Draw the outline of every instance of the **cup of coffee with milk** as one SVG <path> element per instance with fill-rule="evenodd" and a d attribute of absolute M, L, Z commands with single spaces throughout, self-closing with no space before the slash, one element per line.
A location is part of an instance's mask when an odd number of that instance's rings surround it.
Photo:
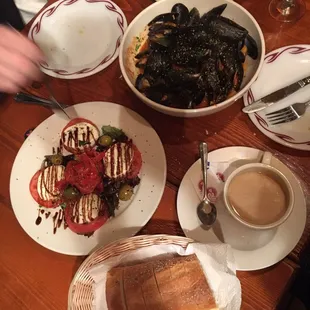
<path fill-rule="evenodd" d="M 265 151 L 261 163 L 253 163 L 244 165 L 235 170 L 228 178 L 225 184 L 224 191 L 224 200 L 227 208 L 231 215 L 238 221 L 248 227 L 261 230 L 274 228 L 284 223 L 288 218 L 293 210 L 294 202 L 294 193 L 291 185 L 283 173 L 270 165 L 272 154 Z"/>

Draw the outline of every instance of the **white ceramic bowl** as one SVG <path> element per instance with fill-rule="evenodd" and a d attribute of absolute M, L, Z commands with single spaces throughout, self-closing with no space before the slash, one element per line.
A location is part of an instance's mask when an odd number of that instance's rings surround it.
<path fill-rule="evenodd" d="M 130 24 L 125 33 L 121 44 L 119 60 L 122 73 L 128 85 L 135 95 L 146 104 L 156 110 L 162 113 L 178 117 L 197 117 L 212 114 L 220 111 L 233 104 L 238 99 L 242 97 L 256 79 L 262 67 L 265 54 L 265 44 L 263 34 L 257 22 L 248 11 L 238 4 L 230 0 L 183 0 L 179 1 L 175 0 L 165 0 L 154 3 L 141 12 Z M 253 60 L 247 56 L 248 67 L 240 90 L 237 94 L 221 103 L 213 106 L 197 109 L 182 109 L 167 107 L 157 103 L 147 98 L 135 88 L 132 74 L 128 74 L 128 48 L 132 45 L 133 39 L 141 34 L 148 23 L 156 16 L 163 13 L 170 12 L 173 5 L 181 2 L 190 9 L 196 7 L 199 11 L 201 15 L 213 8 L 224 3 L 228 4 L 222 16 L 228 17 L 247 29 L 249 33 L 257 42 L 259 50 L 259 55 L 257 59 Z"/>

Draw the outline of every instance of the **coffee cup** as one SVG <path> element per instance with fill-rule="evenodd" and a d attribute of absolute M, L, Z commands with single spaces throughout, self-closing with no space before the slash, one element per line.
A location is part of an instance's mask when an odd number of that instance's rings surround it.
<path fill-rule="evenodd" d="M 272 157 L 271 153 L 265 152 L 261 163 L 256 163 L 246 164 L 238 168 L 228 177 L 224 187 L 224 201 L 227 209 L 232 216 L 239 222 L 248 227 L 261 230 L 274 228 L 284 223 L 288 218 L 293 210 L 294 202 L 294 193 L 290 183 L 283 173 L 270 165 Z"/>

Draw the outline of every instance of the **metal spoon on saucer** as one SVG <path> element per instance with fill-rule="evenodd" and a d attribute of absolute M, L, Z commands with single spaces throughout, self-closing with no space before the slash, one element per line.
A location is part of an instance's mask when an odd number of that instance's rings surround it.
<path fill-rule="evenodd" d="M 199 146 L 199 151 L 201 162 L 203 178 L 203 198 L 202 200 L 197 207 L 197 213 L 198 217 L 202 224 L 208 228 L 212 226 L 216 220 L 217 215 L 217 211 L 215 205 L 209 201 L 208 197 L 207 196 L 207 170 L 208 156 L 208 152 L 207 143 L 203 142 L 201 142 Z"/>

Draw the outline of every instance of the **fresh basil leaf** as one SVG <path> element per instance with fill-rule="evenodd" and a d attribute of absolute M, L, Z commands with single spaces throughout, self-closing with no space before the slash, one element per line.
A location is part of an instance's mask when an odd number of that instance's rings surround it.
<path fill-rule="evenodd" d="M 89 144 L 89 142 L 81 140 L 79 140 L 78 144 L 79 142 L 79 146 L 83 146 Z"/>
<path fill-rule="evenodd" d="M 66 207 L 66 203 L 63 203 L 58 206 L 61 207 L 63 209 L 67 208 Z"/>
<path fill-rule="evenodd" d="M 102 126 L 102 135 L 106 135 L 110 136 L 113 139 L 117 140 L 121 137 L 126 135 L 125 134 L 122 130 L 112 126 L 108 125 L 109 126 Z"/>

